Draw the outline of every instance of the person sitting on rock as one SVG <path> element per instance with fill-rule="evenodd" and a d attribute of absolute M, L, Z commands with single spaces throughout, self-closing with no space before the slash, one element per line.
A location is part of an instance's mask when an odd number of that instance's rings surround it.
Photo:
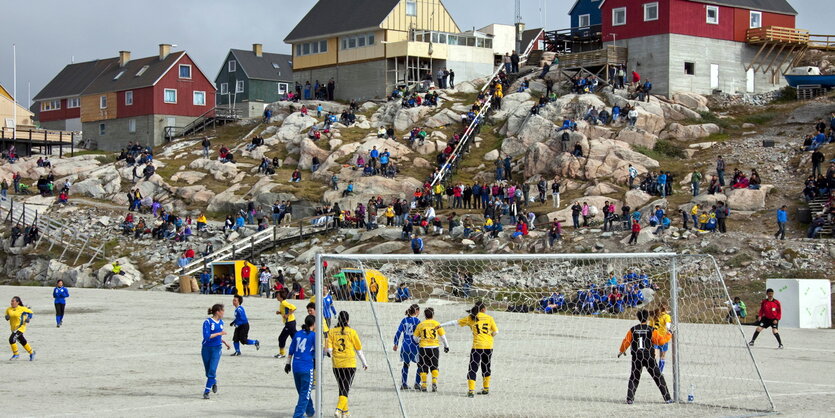
<path fill-rule="evenodd" d="M 343 191 L 342 196 L 344 198 L 351 195 L 354 191 L 354 186 L 353 181 L 350 181 L 347 186 L 345 190 Z"/>
<path fill-rule="evenodd" d="M 301 173 L 299 169 L 297 168 L 292 172 L 290 182 L 292 182 L 297 183 L 301 181 Z"/>

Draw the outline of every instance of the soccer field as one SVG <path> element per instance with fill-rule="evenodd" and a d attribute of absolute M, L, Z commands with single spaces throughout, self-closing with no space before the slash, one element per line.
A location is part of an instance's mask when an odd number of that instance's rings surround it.
<path fill-rule="evenodd" d="M 232 318 L 231 296 L 182 295 L 172 293 L 71 289 L 63 328 L 56 328 L 50 288 L 24 287 L 0 287 L 0 300 L 7 302 L 17 294 L 36 314 L 25 335 L 37 352 L 36 362 L 0 360 L 0 393 L 6 413 L 22 416 L 290 416 L 297 398 L 291 377 L 283 372 L 284 360 L 274 359 L 280 327 L 275 301 L 249 297 L 244 304 L 251 322 L 250 338 L 262 340 L 261 351 L 245 346 L 241 357 L 223 357 L 218 371 L 219 393 L 207 401 L 200 398 L 205 380 L 200 354 L 201 328 L 207 308 L 214 303 L 225 303 L 227 325 Z M 616 357 L 619 344 L 632 321 L 492 312 L 500 329 L 495 346 L 491 395 L 467 399 L 465 377 L 471 338 L 469 330 L 455 327 L 447 330 L 452 352 L 441 355 L 439 393 L 403 392 L 403 399 L 410 417 L 464 417 L 650 415 L 717 416 L 755 414 L 743 408 L 767 405 L 756 379 L 726 373 L 740 368 L 735 363 L 743 352 L 732 326 L 683 325 L 681 341 L 683 398 L 694 384 L 694 404 L 662 405 L 659 392 L 645 372 L 633 406 L 624 404 L 630 359 Z M 826 416 L 835 414 L 835 333 L 831 330 L 787 330 L 782 330 L 786 350 L 776 350 L 773 338 L 764 332 L 754 352 L 779 412 L 792 416 Z M 400 411 L 386 359 L 367 303 L 336 301 L 336 308 L 351 312 L 352 325 L 359 332 L 371 369 L 358 371 L 350 396 L 350 408 L 353 417 L 399 417 Z M 398 354 L 391 351 L 392 338 L 406 305 L 377 303 L 379 317 L 393 321 L 383 327 L 384 344 L 399 385 L 400 367 Z M 332 415 L 337 396 L 334 379 L 326 358 L 324 412 Z M 438 302 L 435 317 L 442 322 L 462 317 L 465 305 Z M 669 364 L 665 374 L 672 390 L 672 372 Z M 710 405 L 732 405 L 743 409 L 729 409 Z M 303 312 L 306 300 L 295 304 Z M 705 345 L 705 335 L 716 335 Z M 746 327 L 747 337 L 754 329 Z"/>

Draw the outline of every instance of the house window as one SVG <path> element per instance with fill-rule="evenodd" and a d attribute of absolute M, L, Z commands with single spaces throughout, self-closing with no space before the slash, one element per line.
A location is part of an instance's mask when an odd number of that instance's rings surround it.
<path fill-rule="evenodd" d="M 652 3 L 648 3 L 643 5 L 644 17 L 644 21 L 654 21 L 658 20 L 659 16 L 658 3 L 654 2 Z"/>
<path fill-rule="evenodd" d="M 375 44 L 375 38 L 374 34 L 370 34 L 368 35 L 367 36 L 367 43 L 369 46 Z M 446 42 L 442 40 L 441 43 L 442 43 Z M 440 36 L 443 37 L 443 35 Z"/>
<path fill-rule="evenodd" d="M 220 93 L 225 95 L 229 93 L 228 87 L 228 83 L 221 83 L 220 86 Z"/>
<path fill-rule="evenodd" d="M 101 136 L 105 135 L 106 131 L 106 127 L 105 123 L 100 123 L 99 126 L 99 135 Z"/>
<path fill-rule="evenodd" d="M 303 55 L 306 55 L 311 54 L 311 44 L 309 43 L 305 43 L 307 44 L 303 44 L 303 49 L 302 47 L 303 53 Z"/>
<path fill-rule="evenodd" d="M 311 44 L 311 53 L 314 54 L 318 54 L 319 52 L 319 43 L 317 42 Z"/>
<path fill-rule="evenodd" d="M 179 66 L 179 78 L 187 79 L 191 79 L 192 78 L 191 73 L 192 68 L 191 65 L 183 64 Z"/>
<path fill-rule="evenodd" d="M 716 6 L 707 6 L 706 11 L 706 22 L 709 24 L 719 24 L 719 8 Z"/>
<path fill-rule="evenodd" d="M 107 96 L 100 96 L 100 109 L 106 109 L 107 107 Z"/>
<path fill-rule="evenodd" d="M 51 101 L 42 102 L 41 105 L 41 111 L 45 111 L 58 110 L 61 108 L 61 104 L 60 100 L 53 100 Z"/>
<path fill-rule="evenodd" d="M 141 68 L 140 69 L 135 75 L 137 77 L 141 76 L 149 69 L 149 65 L 146 65 Z"/>
<path fill-rule="evenodd" d="M 67 99 L 67 108 L 76 108 L 80 107 L 80 99 L 76 97 L 77 98 L 71 98 Z"/>
<path fill-rule="evenodd" d="M 578 27 L 586 27 L 590 26 L 590 14 L 584 14 L 579 16 L 578 21 Z"/>
<path fill-rule="evenodd" d="M 177 102 L 177 90 L 175 89 L 164 89 L 164 103 L 176 104 Z"/>
<path fill-rule="evenodd" d="M 134 101 L 133 92 L 131 91 L 127 91 L 125 94 L 125 105 L 128 106 L 133 105 Z"/>
<path fill-rule="evenodd" d="M 416 0 L 407 0 L 406 3 L 406 15 L 409 16 L 416 16 L 417 14 L 417 4 Z"/>
<path fill-rule="evenodd" d="M 128 132 L 131 133 L 135 133 L 136 131 L 136 120 L 134 119 L 129 119 L 128 122 Z"/>
<path fill-rule="evenodd" d="M 205 106 L 206 104 L 206 93 L 202 91 L 194 91 L 193 94 L 193 105 L 198 106 Z"/>
<path fill-rule="evenodd" d="M 236 83 L 235 93 L 243 93 L 244 91 L 244 81 L 242 80 L 237 80 Z"/>
<path fill-rule="evenodd" d="M 684 70 L 686 75 L 695 75 L 695 64 L 691 62 L 685 62 L 684 65 Z"/>
<path fill-rule="evenodd" d="M 319 41 L 320 47 L 319 45 L 319 49 L 320 53 L 324 53 L 327 52 L 328 48 L 327 47 L 327 41 L 325 40 L 321 40 L 323 41 Z"/>
<path fill-rule="evenodd" d="M 750 14 L 750 28 L 761 28 L 762 26 L 762 13 L 757 11 L 751 11 Z"/>
<path fill-rule="evenodd" d="M 365 33 L 341 38 L 341 47 L 343 50 L 348 49 L 360 48 L 368 46 L 371 46 L 375 44 L 375 37 L 373 33 Z M 434 41 L 437 42 L 437 33 L 434 33 L 435 39 Z M 428 41 L 428 33 L 426 41 Z"/>
<path fill-rule="evenodd" d="M 296 56 L 300 56 L 303 55 L 302 52 L 302 44 L 297 44 L 296 47 Z"/>
<path fill-rule="evenodd" d="M 625 25 L 627 17 L 627 12 L 625 7 L 619 7 L 621 8 L 616 8 L 612 10 L 612 26 L 618 26 Z"/>
<path fill-rule="evenodd" d="M 126 72 L 124 70 L 120 71 L 116 76 L 114 76 L 113 80 L 117 80 Z"/>
<path fill-rule="evenodd" d="M 277 83 L 277 88 L 278 86 L 277 93 L 280 94 L 287 94 L 288 90 L 288 86 L 289 87 L 287 83 Z"/>
<path fill-rule="evenodd" d="M 228 63 L 228 72 L 236 72 L 237 66 L 237 64 L 235 60 L 230 60 Z"/>

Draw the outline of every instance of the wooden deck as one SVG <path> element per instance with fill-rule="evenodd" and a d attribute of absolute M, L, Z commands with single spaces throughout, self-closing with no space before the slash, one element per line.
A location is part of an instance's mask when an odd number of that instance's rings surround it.
<path fill-rule="evenodd" d="M 3 127 L 0 130 L 0 149 L 6 151 L 10 145 L 15 145 L 18 156 L 31 156 L 36 148 L 39 154 L 53 155 L 53 151 L 57 148 L 59 157 L 63 157 L 63 148 L 68 147 L 71 153 L 74 153 L 74 148 L 77 142 L 81 140 L 81 133 L 77 132 L 24 128 L 17 129 L 16 136 L 13 128 Z"/>
<path fill-rule="evenodd" d="M 624 47 L 607 46 L 605 48 L 593 51 L 573 53 L 558 55 L 559 64 L 562 68 L 567 69 L 598 67 L 610 65 L 618 65 L 626 63 L 628 55 L 628 49 Z"/>

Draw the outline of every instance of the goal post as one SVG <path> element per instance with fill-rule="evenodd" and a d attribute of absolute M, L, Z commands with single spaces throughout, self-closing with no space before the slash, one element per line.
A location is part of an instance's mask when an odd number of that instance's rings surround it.
<path fill-rule="evenodd" d="M 350 313 L 350 326 L 358 332 L 369 367 L 368 372 L 358 369 L 348 398 L 353 416 L 438 416 L 487 417 L 575 415 L 579 415 L 668 414 L 701 416 L 742 415 L 773 412 L 775 407 L 737 316 L 733 315 L 732 299 L 715 258 L 708 255 L 680 255 L 673 253 L 605 254 L 454 254 L 436 255 L 318 254 L 315 258 L 315 299 L 320 302 L 327 284 L 337 310 Z M 657 360 L 665 359 L 666 367 L 662 373 L 675 404 L 665 405 L 653 378 L 644 370 L 631 406 L 625 404 L 631 361 L 617 358 L 621 342 L 642 309 L 655 313 L 662 308 L 669 316 L 670 344 L 656 352 Z M 424 309 L 433 308 L 435 320 L 443 324 L 450 351 L 444 354 L 440 338 L 426 341 L 438 370 L 437 393 L 432 393 L 433 373 L 427 373 L 424 381 L 429 393 L 413 389 L 423 376 L 416 375 L 417 364 L 403 365 L 410 359 L 401 346 L 393 351 L 396 332 L 410 305 L 419 304 L 421 314 L 410 325 L 425 320 Z M 474 331 L 451 322 L 464 318 L 477 300 L 482 302 L 498 328 L 490 361 L 491 379 L 483 379 L 485 369 L 476 370 L 477 394 L 489 383 L 489 393 L 468 399 L 468 380 L 473 376 L 471 348 Z M 338 396 L 330 359 L 320 350 L 317 355 L 315 404 L 318 416 L 330 416 Z M 316 347 L 324 347 L 324 311 L 316 305 Z"/>

